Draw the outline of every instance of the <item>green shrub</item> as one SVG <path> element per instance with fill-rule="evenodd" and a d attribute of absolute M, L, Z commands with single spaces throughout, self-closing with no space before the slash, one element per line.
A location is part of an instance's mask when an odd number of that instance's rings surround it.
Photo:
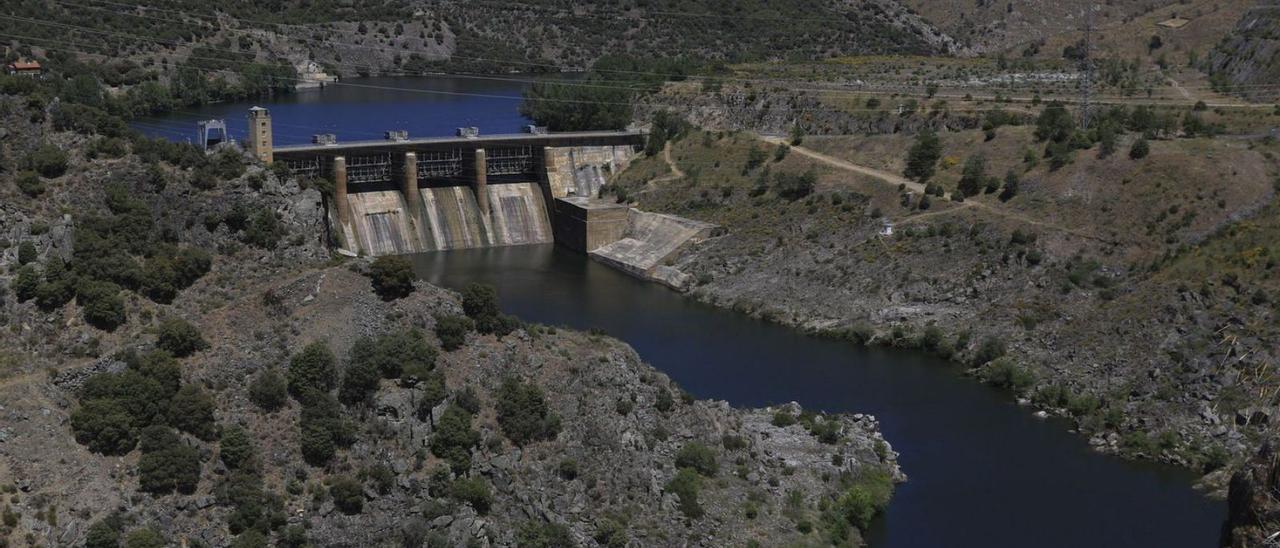
<path fill-rule="evenodd" d="M 30 241 L 24 241 L 19 245 L 17 257 L 19 265 L 26 265 L 37 260 L 38 257 L 38 253 L 34 244 Z"/>
<path fill-rule="evenodd" d="M 77 442 L 88 447 L 90 451 L 106 455 L 124 455 L 133 449 L 137 442 L 137 438 L 133 428 L 133 418 L 122 404 L 114 400 L 103 399 L 86 401 L 71 414 L 70 423 Z"/>
<path fill-rule="evenodd" d="M 77 298 L 82 308 L 85 321 L 90 325 L 106 331 L 112 331 L 124 323 L 127 319 L 124 302 L 119 293 L 123 290 L 115 283 L 90 281 L 79 292 Z"/>
<path fill-rule="evenodd" d="M 287 372 L 288 391 L 296 398 L 300 398 L 308 391 L 327 392 L 333 389 L 336 383 L 336 374 L 333 354 L 325 343 L 317 341 L 309 344 L 292 357 Z"/>
<path fill-rule="evenodd" d="M 830 509 L 836 518 L 861 530 L 867 530 L 873 517 L 886 508 L 892 493 L 892 481 L 886 472 L 870 472 L 863 475 L 836 500 Z"/>
<path fill-rule="evenodd" d="M 339 446 L 347 446 L 354 442 L 355 426 L 348 420 L 336 398 L 328 393 L 309 389 L 299 397 L 303 404 L 300 422 L 301 437 L 301 447 L 304 458 L 309 464 L 319 466 L 327 463 Z"/>
<path fill-rule="evenodd" d="M 562 524 L 537 521 L 526 521 L 518 529 L 516 535 L 516 545 L 522 548 L 564 548 L 576 546 L 570 528 Z"/>
<path fill-rule="evenodd" d="M 352 405 L 369 401 L 378 388 L 381 375 L 371 360 L 357 359 L 354 355 L 344 371 L 338 393 L 339 400 L 348 405 Z M 355 347 L 353 347 L 353 354 L 355 353 Z"/>
<path fill-rule="evenodd" d="M 674 494 L 678 497 L 680 511 L 689 519 L 698 519 L 704 515 L 704 511 L 700 504 L 698 499 L 700 487 L 700 475 L 692 469 L 682 467 L 665 486 L 665 491 Z"/>
<path fill-rule="evenodd" d="M 188 384 L 181 387 L 173 397 L 169 408 L 168 417 L 169 424 L 180 430 L 191 434 L 202 440 L 209 441 L 215 439 L 216 433 L 214 412 L 215 404 L 212 397 L 199 386 L 192 384 Z"/>
<path fill-rule="evenodd" d="M 406 297 L 414 291 L 413 283 L 416 277 L 413 272 L 412 264 L 407 258 L 396 256 L 384 256 L 376 259 L 370 267 L 370 274 L 371 282 L 376 293 L 384 300 L 389 301 Z"/>
<path fill-rule="evenodd" d="M 230 548 L 267 548 L 269 545 L 267 536 L 255 529 L 249 529 L 237 536 L 230 545 Z"/>
<path fill-rule="evenodd" d="M 477 330 L 482 333 L 504 336 L 518 327 L 518 321 L 501 313 L 499 306 L 497 292 L 494 287 L 482 284 L 472 283 L 465 287 L 462 293 L 464 312 L 475 324 Z"/>
<path fill-rule="evenodd" d="M 996 386 L 1010 390 L 1016 393 L 1021 393 L 1035 384 L 1035 376 L 1029 369 L 1016 363 L 1011 359 L 1002 357 L 991 361 L 981 370 L 980 375 L 983 380 Z"/>
<path fill-rule="evenodd" d="M 496 405 L 498 422 L 506 436 L 517 445 L 523 445 L 529 442 L 549 439 L 558 434 L 560 427 L 559 418 L 549 410 L 541 389 L 532 384 L 522 382 L 510 377 L 503 382 L 498 392 Z"/>
<path fill-rule="evenodd" d="M 677 453 L 674 464 L 678 468 L 689 468 L 706 477 L 714 477 L 718 472 L 717 458 L 714 450 L 706 445 L 695 442 L 690 442 L 682 447 Z"/>
<path fill-rule="evenodd" d="M 248 396 L 251 401 L 264 411 L 271 412 L 279 409 L 285 405 L 288 394 L 286 382 L 276 369 L 272 368 L 259 372 L 250 383 L 248 390 Z"/>
<path fill-rule="evenodd" d="M 58 147 L 49 143 L 45 143 L 27 156 L 24 163 L 24 168 L 32 170 L 47 178 L 55 178 L 64 174 L 68 167 L 67 155 Z"/>
<path fill-rule="evenodd" d="M 199 452 L 194 448 L 187 445 L 168 427 L 154 424 L 141 432 L 141 448 L 143 452 L 138 465 L 140 489 L 148 493 L 161 494 L 174 492 L 189 493 L 194 492 L 199 479 L 201 466 Z"/>
<path fill-rule="evenodd" d="M 599 546 L 606 548 L 625 548 L 629 541 L 627 530 L 625 525 L 614 519 L 610 519 L 606 518 L 597 524 L 595 532 L 592 537 Z"/>
<path fill-rule="evenodd" d="M 447 351 L 453 351 L 459 349 L 465 344 L 466 334 L 474 328 L 474 324 L 468 317 L 453 315 L 436 316 L 435 333 L 441 344 L 441 348 Z"/>
<path fill-rule="evenodd" d="M 973 357 L 973 366 L 982 365 L 1001 357 L 1005 354 L 1006 348 L 1003 341 L 993 336 L 987 336 L 980 344 Z"/>
<path fill-rule="evenodd" d="M 85 548 L 120 548 L 121 532 L 119 528 L 121 524 L 119 517 L 114 515 L 107 518 L 93 522 L 88 529 L 85 542 Z"/>
<path fill-rule="evenodd" d="M 459 478 L 450 483 L 448 490 L 449 497 L 457 501 L 469 504 L 476 512 L 483 515 L 488 513 L 493 501 L 493 497 L 488 482 L 480 478 Z"/>
<path fill-rule="evenodd" d="M 246 431 L 241 426 L 230 426 L 222 430 L 219 445 L 219 457 L 229 470 L 236 470 L 252 463 L 255 453 L 253 445 Z"/>
<path fill-rule="evenodd" d="M 336 508 L 345 514 L 350 515 L 359 514 L 363 508 L 364 497 L 363 488 L 359 482 L 348 476 L 338 476 L 331 481 L 329 491 Z"/>
<path fill-rule="evenodd" d="M 252 221 L 245 230 L 243 238 L 246 243 L 262 249 L 270 250 L 275 249 L 279 241 L 284 235 L 286 231 L 284 227 L 280 222 L 275 211 L 268 209 L 262 209 L 255 214 Z"/>
<path fill-rule="evenodd" d="M 469 385 L 462 389 L 455 398 L 457 405 L 472 415 L 479 413 L 481 406 L 481 401 L 477 392 Z"/>
<path fill-rule="evenodd" d="M 127 537 L 125 543 L 125 548 L 166 548 L 167 542 L 161 534 L 153 529 L 149 528 L 133 530 Z"/>
<path fill-rule="evenodd" d="M 214 490 L 218 503 L 231 507 L 231 511 L 225 518 L 230 533 L 239 535 L 251 530 L 255 530 L 265 535 L 283 526 L 287 520 L 283 499 L 278 495 L 264 491 L 262 487 L 263 480 L 256 472 L 243 468 L 231 472 Z"/>
<path fill-rule="evenodd" d="M 18 302 L 24 302 L 33 299 L 41 282 L 41 276 L 39 271 L 32 265 L 25 265 L 18 269 L 17 273 L 11 285 Z"/>
<path fill-rule="evenodd" d="M 357 340 L 350 351 L 350 362 L 352 366 L 370 367 L 375 375 L 387 378 L 401 378 L 409 385 L 415 384 L 425 378 L 434 368 L 438 353 L 437 349 L 429 343 L 423 333 L 415 328 L 373 338 L 363 337 Z"/>
<path fill-rule="evenodd" d="M 430 442 L 430 448 L 433 454 L 449 463 L 455 474 L 463 474 L 471 468 L 471 450 L 479 444 L 480 434 L 471 428 L 471 415 L 456 405 L 450 405 L 443 413 L 436 427 L 435 433 Z"/>
<path fill-rule="evenodd" d="M 796 424 L 797 420 L 796 416 L 794 414 L 780 410 L 775 412 L 772 419 L 772 424 L 776 427 L 784 428 Z"/>
<path fill-rule="evenodd" d="M 812 169 L 802 174 L 786 173 L 779 173 L 775 174 L 775 190 L 778 196 L 789 201 L 795 201 L 808 196 L 813 193 L 816 186 L 817 178 L 816 174 Z"/>
<path fill-rule="evenodd" d="M 1147 156 L 1150 152 L 1150 146 L 1145 138 L 1140 137 L 1130 146 L 1129 155 L 1130 159 L 1135 160 L 1141 159 Z"/>
<path fill-rule="evenodd" d="M 655 402 L 655 408 L 660 412 L 665 414 L 671 410 L 674 406 L 674 400 L 670 391 L 665 387 L 660 387 L 658 390 Z"/>
<path fill-rule="evenodd" d="M 208 343 L 203 338 L 198 329 L 193 325 L 185 320 L 178 318 L 170 318 L 163 321 L 158 329 L 157 347 L 162 349 L 179 358 L 188 356 L 208 347 Z"/>
<path fill-rule="evenodd" d="M 37 173 L 33 171 L 23 171 L 18 174 L 16 178 L 16 184 L 21 192 L 30 197 L 36 197 L 42 194 L 46 191 L 46 186 Z"/>

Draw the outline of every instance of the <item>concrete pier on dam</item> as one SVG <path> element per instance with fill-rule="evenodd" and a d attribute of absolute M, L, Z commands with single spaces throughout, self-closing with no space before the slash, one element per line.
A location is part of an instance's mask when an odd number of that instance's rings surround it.
<path fill-rule="evenodd" d="M 325 200 L 332 243 L 344 254 L 377 256 L 484 247 L 558 243 L 637 276 L 677 286 L 687 280 L 663 263 L 687 244 L 711 236 L 715 226 L 676 217 L 644 212 L 597 198 L 610 177 L 626 168 L 642 147 L 648 134 L 642 131 L 594 131 L 551 133 L 532 127 L 519 134 L 480 135 L 474 128 L 462 128 L 452 137 L 409 138 L 404 132 L 388 131 L 384 140 L 338 142 L 333 135 L 317 135 L 309 145 L 273 146 L 269 111 L 256 107 L 249 112 L 250 130 L 246 148 L 264 163 L 284 163 L 296 176 L 328 179 L 334 190 Z"/>

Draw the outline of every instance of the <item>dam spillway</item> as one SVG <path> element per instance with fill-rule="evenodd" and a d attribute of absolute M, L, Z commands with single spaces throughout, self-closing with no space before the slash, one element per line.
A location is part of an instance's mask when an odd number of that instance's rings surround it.
<path fill-rule="evenodd" d="M 458 137 L 409 139 L 401 132 L 388 132 L 387 140 L 338 143 L 332 135 L 316 136 L 314 144 L 274 147 L 253 135 L 270 136 L 270 117 L 261 110 L 255 110 L 250 121 L 263 121 L 263 131 L 251 133 L 249 150 L 265 162 L 281 162 L 298 176 L 330 180 L 334 191 L 326 200 L 331 235 L 335 246 L 347 253 L 377 256 L 431 251 L 550 243 L 556 241 L 555 199 L 596 196 L 610 175 L 625 169 L 642 145 L 647 134 L 637 131 L 601 131 L 550 133 L 533 128 L 527 133 L 484 136 L 460 128 Z"/>

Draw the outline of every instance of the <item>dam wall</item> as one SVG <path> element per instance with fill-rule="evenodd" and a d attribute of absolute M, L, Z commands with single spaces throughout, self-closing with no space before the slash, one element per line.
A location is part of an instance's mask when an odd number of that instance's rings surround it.
<path fill-rule="evenodd" d="M 555 198 L 561 198 L 569 196 L 592 197 L 598 196 L 600 187 L 607 183 L 609 178 L 629 166 L 637 153 L 634 147 L 609 145 L 607 146 L 581 146 L 548 148 L 545 160 L 547 178 L 551 196 Z"/>

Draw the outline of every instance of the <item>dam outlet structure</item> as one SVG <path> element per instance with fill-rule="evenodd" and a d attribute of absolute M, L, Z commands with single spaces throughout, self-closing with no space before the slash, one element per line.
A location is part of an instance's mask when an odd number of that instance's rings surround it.
<path fill-rule="evenodd" d="M 332 134 L 316 135 L 311 144 L 272 146 L 271 118 L 267 110 L 256 106 L 249 113 L 251 128 L 247 147 L 254 156 L 267 164 L 282 163 L 297 177 L 328 180 L 333 190 L 324 197 L 332 245 L 344 254 L 375 256 L 506 246 L 559 243 L 640 277 L 671 283 L 680 277 L 663 269 L 662 262 L 686 244 L 709 236 L 716 227 L 687 219 L 644 212 L 597 198 L 611 176 L 625 169 L 643 148 L 648 132 L 638 130 L 550 132 L 529 125 L 525 133 L 482 135 L 476 128 L 459 128 L 456 136 L 411 138 L 404 131 L 386 131 L 387 139 L 341 142 Z"/>

